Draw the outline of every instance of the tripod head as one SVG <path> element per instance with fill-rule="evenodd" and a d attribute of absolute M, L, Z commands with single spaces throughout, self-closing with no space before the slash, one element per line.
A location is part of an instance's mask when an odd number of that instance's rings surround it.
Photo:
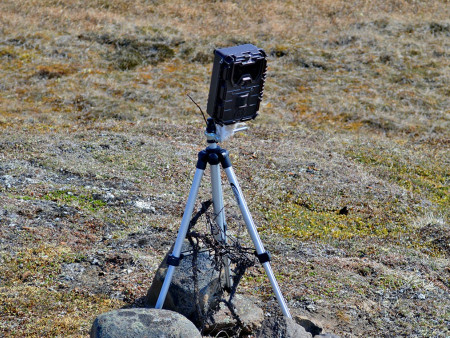
<path fill-rule="evenodd" d="M 245 123 L 237 123 L 226 125 L 218 125 L 213 118 L 208 118 L 205 133 L 208 143 L 217 143 L 222 142 L 233 136 L 236 132 L 243 131 L 249 129 Z"/>

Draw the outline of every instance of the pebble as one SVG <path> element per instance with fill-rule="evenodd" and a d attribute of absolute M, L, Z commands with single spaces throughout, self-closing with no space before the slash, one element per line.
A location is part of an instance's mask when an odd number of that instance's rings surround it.
<path fill-rule="evenodd" d="M 139 200 L 135 202 L 135 206 L 140 209 L 143 209 L 145 211 L 156 212 L 156 209 L 152 206 L 150 202 L 142 201 L 143 200 Z"/>
<path fill-rule="evenodd" d="M 13 177 L 10 175 L 5 175 L 1 177 L 1 181 L 2 180 L 4 185 L 8 188 L 11 188 L 13 181 Z"/>
<path fill-rule="evenodd" d="M 114 196 L 111 192 L 107 192 L 104 198 L 105 198 L 106 201 L 110 201 L 115 199 L 115 194 Z"/>
<path fill-rule="evenodd" d="M 306 306 L 307 310 L 308 310 L 312 312 L 315 312 L 316 310 L 316 306 L 312 304 L 309 304 Z"/>

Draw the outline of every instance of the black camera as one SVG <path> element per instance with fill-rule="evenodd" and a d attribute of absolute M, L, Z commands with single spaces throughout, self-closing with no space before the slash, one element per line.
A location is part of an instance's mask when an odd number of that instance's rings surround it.
<path fill-rule="evenodd" d="M 267 68 L 266 55 L 264 51 L 251 44 L 246 44 L 227 48 L 217 49 L 214 52 L 215 55 L 207 107 L 207 112 L 214 120 L 218 125 L 226 125 L 253 119 L 257 116 L 262 97 Z"/>

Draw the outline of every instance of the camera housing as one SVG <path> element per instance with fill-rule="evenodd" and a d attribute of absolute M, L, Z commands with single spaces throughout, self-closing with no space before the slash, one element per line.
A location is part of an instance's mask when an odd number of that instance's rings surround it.
<path fill-rule="evenodd" d="M 258 114 L 260 103 L 262 98 L 267 66 L 266 55 L 264 51 L 251 44 L 245 44 L 227 48 L 217 49 L 213 52 L 215 54 L 208 100 L 207 112 L 214 120 L 218 125 L 227 125 L 254 119 Z"/>

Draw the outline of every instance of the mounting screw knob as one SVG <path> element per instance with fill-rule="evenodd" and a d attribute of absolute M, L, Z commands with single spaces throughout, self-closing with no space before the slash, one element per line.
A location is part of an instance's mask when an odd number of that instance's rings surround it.
<path fill-rule="evenodd" d="M 215 153 L 210 153 L 208 156 L 208 163 L 211 165 L 218 165 L 220 163 L 219 156 Z"/>

